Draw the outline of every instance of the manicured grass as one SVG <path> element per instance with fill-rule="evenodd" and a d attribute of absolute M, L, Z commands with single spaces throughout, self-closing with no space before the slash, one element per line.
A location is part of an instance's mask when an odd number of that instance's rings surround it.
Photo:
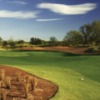
<path fill-rule="evenodd" d="M 9 65 L 17 67 L 27 71 L 40 77 L 50 80 L 55 83 L 59 86 L 59 90 L 57 94 L 52 100 L 100 100 L 100 56 L 96 55 L 92 56 L 88 55 L 76 55 L 67 53 L 59 52 L 43 52 L 45 51 L 37 52 L 39 51 L 30 52 L 24 51 L 26 52 L 12 51 L 0 51 L 0 64 Z"/>

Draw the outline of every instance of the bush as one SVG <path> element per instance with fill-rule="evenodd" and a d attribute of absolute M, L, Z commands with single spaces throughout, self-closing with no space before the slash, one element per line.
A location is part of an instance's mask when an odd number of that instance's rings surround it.
<path fill-rule="evenodd" d="M 95 50 L 92 48 L 87 48 L 89 49 L 85 50 L 85 53 L 95 53 Z"/>
<path fill-rule="evenodd" d="M 94 47 L 89 47 L 86 51 L 85 49 L 85 53 L 100 53 L 100 47 L 96 46 Z"/>

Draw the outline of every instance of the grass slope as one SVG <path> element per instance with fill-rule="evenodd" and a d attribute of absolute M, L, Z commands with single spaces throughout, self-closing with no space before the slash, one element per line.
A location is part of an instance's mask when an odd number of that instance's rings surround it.
<path fill-rule="evenodd" d="M 9 51 L 0 51 L 0 64 L 9 65 L 15 66 L 22 69 L 46 79 L 50 80 L 57 84 L 59 87 L 59 91 L 57 94 L 52 100 L 100 100 L 100 61 L 100 56 L 78 55 L 71 54 L 67 53 L 59 52 L 45 52 L 41 51 L 41 52 L 36 51 L 32 52 L 27 52 Z"/>

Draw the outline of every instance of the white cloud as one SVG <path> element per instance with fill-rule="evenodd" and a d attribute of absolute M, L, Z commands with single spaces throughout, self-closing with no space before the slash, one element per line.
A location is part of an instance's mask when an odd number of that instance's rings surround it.
<path fill-rule="evenodd" d="M 31 12 L 17 11 L 12 11 L 4 10 L 0 10 L 0 18 L 12 18 L 21 19 L 25 19 L 36 18 L 37 16 L 37 12 Z"/>
<path fill-rule="evenodd" d="M 38 8 L 47 9 L 48 9 L 53 12 L 56 13 L 58 13 L 64 15 L 72 15 L 81 14 L 85 14 L 90 11 L 96 8 L 96 4 L 94 3 L 88 3 L 77 5 L 69 5 L 61 4 L 47 3 L 41 3 L 37 5 Z"/>
<path fill-rule="evenodd" d="M 23 1 L 12 1 L 8 3 L 15 4 L 26 5 L 27 3 Z"/>
<path fill-rule="evenodd" d="M 35 20 L 39 22 L 43 22 L 54 21 L 63 20 L 63 18 L 55 18 L 51 19 L 37 19 Z"/>

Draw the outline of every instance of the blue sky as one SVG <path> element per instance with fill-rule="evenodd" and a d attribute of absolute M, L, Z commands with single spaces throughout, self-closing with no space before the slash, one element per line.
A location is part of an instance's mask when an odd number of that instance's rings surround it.
<path fill-rule="evenodd" d="M 36 37 L 47 40 L 52 36 L 55 36 L 58 40 L 62 40 L 67 32 L 71 30 L 78 30 L 80 26 L 81 26 L 87 23 L 90 23 L 95 20 L 100 20 L 100 0 L 0 0 L 0 38 L 1 36 L 4 40 L 9 39 L 12 37 L 17 40 L 23 39 L 24 40 L 29 41 L 31 37 Z"/>

